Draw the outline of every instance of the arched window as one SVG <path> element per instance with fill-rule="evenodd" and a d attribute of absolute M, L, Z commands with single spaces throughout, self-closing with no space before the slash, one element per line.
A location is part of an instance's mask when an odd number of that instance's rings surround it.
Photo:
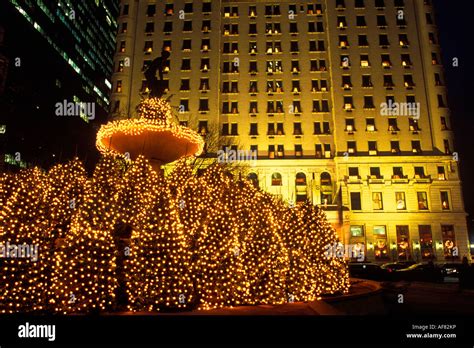
<path fill-rule="evenodd" d="M 282 177 L 280 173 L 273 173 L 272 176 L 272 186 L 282 186 Z"/>
<path fill-rule="evenodd" d="M 328 186 L 330 186 L 332 184 L 331 179 L 331 175 L 329 173 L 325 172 L 323 172 L 320 177 L 321 185 Z"/>
<path fill-rule="evenodd" d="M 307 197 L 307 187 L 306 176 L 304 173 L 300 172 L 296 174 L 295 183 L 296 199 L 297 203 L 306 201 Z"/>
<path fill-rule="evenodd" d="M 252 183 L 257 189 L 259 186 L 258 177 L 256 173 L 249 173 L 247 177 L 248 180 L 252 182 Z"/>
<path fill-rule="evenodd" d="M 331 176 L 328 172 L 324 172 L 320 174 L 321 194 L 321 204 L 332 204 L 332 185 Z"/>
<path fill-rule="evenodd" d="M 306 175 L 304 173 L 300 172 L 296 174 L 296 182 L 295 182 L 297 186 L 301 186 L 306 185 Z"/>

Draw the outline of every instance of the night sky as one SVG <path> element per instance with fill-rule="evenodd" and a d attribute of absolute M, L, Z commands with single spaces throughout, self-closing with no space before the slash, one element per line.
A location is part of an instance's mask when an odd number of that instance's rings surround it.
<path fill-rule="evenodd" d="M 472 48 L 473 19 L 474 7 L 474 1 L 468 0 L 449 1 L 445 0 L 435 0 L 440 40 L 446 74 L 449 105 L 452 112 L 451 121 L 455 135 L 455 150 L 459 155 L 466 211 L 474 218 L 474 185 L 473 181 L 474 175 L 474 115 L 473 111 L 474 101 L 474 52 Z M 453 67 L 452 63 L 453 57 L 459 57 L 459 67 Z"/>

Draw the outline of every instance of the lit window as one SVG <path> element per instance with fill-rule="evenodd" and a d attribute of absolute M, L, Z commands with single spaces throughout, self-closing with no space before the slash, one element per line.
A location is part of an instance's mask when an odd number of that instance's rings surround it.
<path fill-rule="evenodd" d="M 396 209 L 399 210 L 406 210 L 406 204 L 405 193 L 403 192 L 395 192 L 395 197 Z"/>
<path fill-rule="evenodd" d="M 373 192 L 372 194 L 373 210 L 383 210 L 383 204 L 382 193 L 380 192 Z"/>
<path fill-rule="evenodd" d="M 442 191 L 440 192 L 441 204 L 442 210 L 450 210 L 449 195 L 448 191 Z"/>
<path fill-rule="evenodd" d="M 120 80 L 118 80 L 116 84 L 116 90 L 115 90 L 117 93 L 121 93 L 122 91 L 122 81 Z"/>
<path fill-rule="evenodd" d="M 282 186 L 282 177 L 280 173 L 273 173 L 271 179 L 272 177 L 272 186 Z"/>
<path fill-rule="evenodd" d="M 443 243 L 444 253 L 445 258 L 450 258 L 455 259 L 460 257 L 457 254 L 456 241 L 455 237 L 454 226 L 452 225 L 441 225 Z"/>
<path fill-rule="evenodd" d="M 437 168 L 438 176 L 438 180 L 446 180 L 446 178 L 445 167 L 443 166 L 438 166 Z"/>
<path fill-rule="evenodd" d="M 350 231 L 351 237 L 363 237 L 364 235 L 364 230 L 363 226 L 359 225 L 353 225 L 351 226 L 350 227 Z"/>
<path fill-rule="evenodd" d="M 417 192 L 418 208 L 418 210 L 428 210 L 428 204 L 427 193 L 425 192 Z"/>
<path fill-rule="evenodd" d="M 411 142 L 412 144 L 412 152 L 415 153 L 420 154 L 422 152 L 421 148 L 421 144 L 419 140 L 416 140 Z"/>
<path fill-rule="evenodd" d="M 433 250 L 433 241 L 431 227 L 430 225 L 419 225 L 420 250 L 422 258 L 423 259 L 432 259 L 434 255 Z"/>

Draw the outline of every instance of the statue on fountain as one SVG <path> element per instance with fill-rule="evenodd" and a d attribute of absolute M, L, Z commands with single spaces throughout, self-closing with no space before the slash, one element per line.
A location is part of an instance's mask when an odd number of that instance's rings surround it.
<path fill-rule="evenodd" d="M 113 121 L 101 126 L 97 136 L 96 146 L 102 153 L 111 152 L 129 159 L 134 160 L 141 155 L 145 156 L 151 163 L 154 169 L 161 171 L 161 165 L 172 162 L 184 157 L 199 156 L 204 150 L 204 140 L 198 133 L 187 127 L 176 124 L 173 120 L 172 108 L 168 101 L 161 99 L 167 87 L 163 78 L 163 73 L 167 65 L 167 61 L 170 56 L 169 51 L 163 50 L 161 56 L 154 59 L 144 73 L 150 91 L 149 96 L 141 101 L 137 107 L 139 118 L 134 118 Z M 158 71 L 159 79 L 156 77 Z"/>
<path fill-rule="evenodd" d="M 166 88 L 163 77 L 163 72 L 166 66 L 167 61 L 170 56 L 169 51 L 163 50 L 161 56 L 154 59 L 151 63 L 147 69 L 144 74 L 146 78 L 148 87 L 150 91 L 150 98 L 156 97 L 158 98 L 162 97 Z M 159 75 L 159 80 L 157 79 L 156 74 L 157 70 Z"/>

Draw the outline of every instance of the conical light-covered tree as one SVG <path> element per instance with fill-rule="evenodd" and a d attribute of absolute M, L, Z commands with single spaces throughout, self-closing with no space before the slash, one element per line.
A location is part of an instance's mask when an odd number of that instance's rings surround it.
<path fill-rule="evenodd" d="M 139 156 L 127 170 L 122 180 L 118 189 L 118 202 L 121 202 L 118 206 L 118 221 L 135 227 L 138 223 L 137 218 L 142 210 L 148 209 L 147 198 L 151 197 L 147 194 L 154 189 L 158 182 L 158 175 L 152 168 L 149 162 L 143 156 Z"/>
<path fill-rule="evenodd" d="M 338 240 L 335 229 L 329 223 L 323 210 L 314 206 L 307 202 L 300 207 L 301 213 L 301 218 L 304 222 L 303 231 L 307 231 L 307 242 L 309 246 L 306 250 L 308 260 L 306 266 L 306 273 L 311 272 L 316 272 L 313 274 L 309 273 L 310 284 L 311 286 L 310 291 L 315 293 L 318 296 L 322 294 L 332 294 L 342 292 L 347 292 L 349 285 L 349 276 L 346 261 L 342 258 L 334 254 L 327 255 L 328 247 L 334 245 Z M 316 276 L 316 281 L 313 280 Z"/>
<path fill-rule="evenodd" d="M 311 244 L 310 237 L 311 231 L 307 230 L 299 206 L 287 208 L 282 216 L 283 222 L 281 232 L 283 240 L 288 252 L 289 266 L 285 281 L 286 291 L 289 301 L 310 301 L 315 299 L 315 292 L 310 290 L 311 285 L 315 286 L 317 284 L 316 269 L 307 269 L 311 266 L 309 261 L 310 259 L 309 254 L 313 252 L 311 248 L 316 247 Z"/>
<path fill-rule="evenodd" d="M 197 215 L 202 219 L 202 223 L 195 230 L 194 241 L 192 245 L 193 259 L 193 279 L 197 292 L 199 307 L 203 309 L 217 308 L 226 305 L 232 305 L 240 301 L 240 293 L 244 291 L 243 283 L 245 279 L 241 265 L 238 239 L 239 235 L 238 222 L 235 216 L 235 211 L 231 208 L 234 192 L 231 188 L 231 179 L 222 169 L 220 165 L 213 165 L 206 169 L 201 179 L 201 186 L 196 193 L 200 192 L 204 205 L 200 206 L 202 214 Z"/>
<path fill-rule="evenodd" d="M 61 313 L 98 311 L 116 309 L 118 288 L 126 289 L 129 309 L 139 311 L 178 310 L 198 307 L 204 309 L 245 304 L 275 304 L 291 301 L 312 301 L 321 295 L 347 291 L 349 284 L 347 266 L 342 259 L 325 255 L 328 245 L 333 245 L 337 240 L 335 231 L 326 220 L 324 212 L 308 203 L 290 209 L 280 200 L 257 189 L 249 181 L 235 180 L 219 165 L 210 166 L 200 177 L 183 160 L 166 180 L 152 170 L 146 160 L 140 158 L 129 166 L 123 178 L 119 163 L 113 157 L 105 156 L 98 165 L 91 180 L 86 180 L 84 167 L 77 161 L 53 167 L 46 175 L 38 170 L 22 171 L 11 180 L 0 176 L 0 186 L 9 192 L 0 197 L 4 203 L 0 211 L 0 243 L 37 244 L 40 249 L 40 263 L 29 260 L 1 258 L 0 311 L 5 312 L 45 310 L 49 294 L 52 300 L 48 304 Z M 133 233 L 126 268 L 121 267 L 117 246 L 129 240 L 118 235 L 118 223 L 126 224 Z M 123 274 L 126 280 L 121 284 Z"/>
<path fill-rule="evenodd" d="M 180 221 L 175 201 L 166 185 L 164 180 L 160 180 L 160 187 L 149 193 L 151 202 L 149 209 L 141 212 L 137 219 L 138 223 L 132 234 L 131 241 L 130 257 L 126 262 L 126 281 L 129 300 L 129 309 L 135 311 L 146 311 L 175 310 L 187 308 L 193 303 L 193 288 L 190 273 L 190 252 L 186 244 L 183 227 Z"/>
<path fill-rule="evenodd" d="M 0 173 L 0 210 L 5 204 L 7 199 L 9 198 L 12 193 L 16 183 L 19 181 L 17 176 L 7 173 Z"/>
<path fill-rule="evenodd" d="M 45 271 L 49 261 L 41 255 L 49 237 L 44 233 L 47 228 L 47 221 L 44 214 L 44 190 L 45 174 L 37 168 L 22 171 L 17 177 L 19 181 L 13 185 L 11 194 L 6 200 L 0 213 L 0 313 L 7 313 L 31 311 L 42 307 L 46 301 Z M 44 291 L 35 291 L 39 288 Z"/>
<path fill-rule="evenodd" d="M 252 212 L 249 217 L 250 221 L 248 232 L 243 242 L 245 251 L 242 262 L 245 267 L 245 271 L 249 288 L 250 296 L 244 301 L 248 304 L 273 304 L 284 303 L 287 299 L 287 295 L 285 291 L 285 275 L 289 266 L 287 249 L 284 244 L 283 240 L 278 232 L 279 221 L 278 216 L 279 206 L 280 202 L 266 193 L 256 191 L 252 198 Z"/>
<path fill-rule="evenodd" d="M 185 158 L 176 162 L 170 174 L 166 176 L 166 184 L 169 188 L 171 193 L 173 196 L 177 195 L 179 190 L 183 188 L 185 184 L 189 180 L 197 177 L 193 173 L 193 169 L 191 165 L 189 165 Z"/>
<path fill-rule="evenodd" d="M 76 158 L 65 164 L 58 164 L 51 168 L 48 172 L 44 182 L 43 198 L 44 204 L 43 216 L 44 222 L 43 244 L 40 261 L 45 263 L 44 272 L 44 282 L 35 284 L 34 290 L 41 293 L 41 296 L 47 298 L 46 303 L 39 304 L 36 309 L 40 310 L 53 309 L 54 295 L 51 291 L 52 279 L 54 260 L 54 254 L 63 241 L 67 233 L 70 229 L 71 220 L 76 209 L 81 203 L 87 179 L 86 172 L 81 162 Z"/>
<path fill-rule="evenodd" d="M 63 313 L 78 312 L 91 312 L 108 309 L 113 305 L 117 283 L 115 271 L 116 250 L 113 235 L 113 231 L 117 214 L 117 190 L 120 174 L 117 161 L 112 156 L 104 156 L 97 166 L 91 182 L 87 185 L 82 203 L 73 216 L 70 231 L 67 235 L 64 244 L 56 254 L 52 290 L 55 296 L 54 302 L 55 310 Z"/>
<path fill-rule="evenodd" d="M 71 161 L 64 164 L 57 164 L 48 171 L 45 181 L 44 188 L 44 199 L 46 203 L 45 212 L 48 217 L 49 226 L 48 233 L 51 233 L 54 239 L 60 239 L 64 238 L 66 233 L 70 228 L 71 219 L 77 208 L 81 205 L 84 194 L 85 186 L 87 182 L 87 176 L 84 165 L 76 158 Z"/>

